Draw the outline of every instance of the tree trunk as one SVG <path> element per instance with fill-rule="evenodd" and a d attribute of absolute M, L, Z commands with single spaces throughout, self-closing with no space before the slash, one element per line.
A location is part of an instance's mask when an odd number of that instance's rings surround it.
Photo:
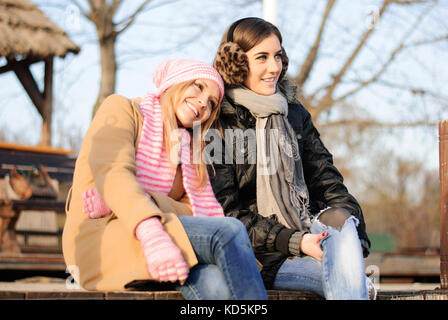
<path fill-rule="evenodd" d="M 52 125 L 53 103 L 53 57 L 45 59 L 44 91 L 43 94 L 43 99 L 44 103 L 43 108 L 43 116 L 42 114 L 43 121 L 42 128 L 41 145 L 48 146 L 52 146 Z"/>
<path fill-rule="evenodd" d="M 92 119 L 102 102 L 110 95 L 114 93 L 116 84 L 116 68 L 117 70 L 115 48 L 116 36 L 109 36 L 99 40 L 100 51 L 101 73 L 100 87 L 97 99 L 92 112 Z"/>

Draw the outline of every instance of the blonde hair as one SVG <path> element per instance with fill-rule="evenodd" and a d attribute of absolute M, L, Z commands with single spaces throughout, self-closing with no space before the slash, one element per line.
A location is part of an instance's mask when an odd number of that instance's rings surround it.
<path fill-rule="evenodd" d="M 183 96 L 188 87 L 192 85 L 197 80 L 192 80 L 173 85 L 160 96 L 160 103 L 162 111 L 163 131 L 166 154 L 169 156 L 176 146 L 178 146 L 179 140 L 177 139 L 173 141 L 172 136 L 173 132 L 177 132 L 178 126 L 177 118 L 175 112 L 175 107 L 180 104 Z M 194 167 L 199 180 L 198 188 L 204 188 L 207 182 L 208 178 L 207 168 L 205 163 L 203 160 L 203 152 L 206 145 L 205 140 L 205 136 L 210 128 L 214 125 L 222 134 L 222 131 L 218 123 L 215 123 L 220 110 L 220 102 L 211 112 L 210 116 L 200 127 L 201 148 L 200 149 L 200 163 L 194 163 Z M 192 147 L 193 139 L 191 139 L 190 149 Z M 173 166 L 178 164 L 170 161 Z"/>

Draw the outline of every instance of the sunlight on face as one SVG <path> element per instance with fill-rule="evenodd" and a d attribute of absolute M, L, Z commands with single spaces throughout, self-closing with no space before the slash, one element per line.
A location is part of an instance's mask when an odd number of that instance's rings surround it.
<path fill-rule="evenodd" d="M 244 84 L 250 89 L 256 93 L 262 95 L 271 95 L 275 93 L 278 80 L 282 70 L 282 63 L 281 56 L 282 50 L 280 42 L 276 35 L 273 34 L 268 37 L 246 52 L 248 58 L 249 68 L 249 72 Z"/>
<path fill-rule="evenodd" d="M 217 107 L 220 99 L 220 91 L 218 85 L 213 81 L 206 79 L 198 79 L 187 88 L 182 97 L 179 105 L 175 106 L 175 112 L 179 126 L 187 128 L 193 127 L 193 122 L 200 121 L 201 124 L 208 120 L 211 114 L 213 109 Z"/>

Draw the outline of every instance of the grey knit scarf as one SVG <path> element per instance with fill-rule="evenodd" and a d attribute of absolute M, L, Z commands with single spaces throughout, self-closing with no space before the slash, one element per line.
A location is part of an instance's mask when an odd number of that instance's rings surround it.
<path fill-rule="evenodd" d="M 265 217 L 272 217 L 274 214 L 283 225 L 301 230 L 308 230 L 311 225 L 308 209 L 309 201 L 309 195 L 304 179 L 303 169 L 296 136 L 294 131 L 287 119 L 288 111 L 288 103 L 284 95 L 278 89 L 275 94 L 268 96 L 259 95 L 245 87 L 239 87 L 226 90 L 226 94 L 236 103 L 247 108 L 256 119 L 257 170 L 257 202 L 258 212 Z"/>

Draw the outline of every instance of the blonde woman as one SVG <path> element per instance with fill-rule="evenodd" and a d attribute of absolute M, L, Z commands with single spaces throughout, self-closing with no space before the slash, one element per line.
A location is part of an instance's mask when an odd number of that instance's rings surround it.
<path fill-rule="evenodd" d="M 192 162 L 191 128 L 198 125 L 204 134 L 217 116 L 224 91 L 222 79 L 213 67 L 197 61 L 178 59 L 163 62 L 154 73 L 153 80 L 157 88 L 156 92 L 147 94 L 143 99 L 130 100 L 118 95 L 111 95 L 100 107 L 85 137 L 77 160 L 71 192 L 67 200 L 67 217 L 63 235 L 63 251 L 65 260 L 75 280 L 85 289 L 102 291 L 123 290 L 139 280 L 153 280 L 157 282 L 173 283 L 186 299 L 266 299 L 266 292 L 244 227 L 237 219 L 224 217 L 223 212 L 212 191 L 205 164 Z"/>

